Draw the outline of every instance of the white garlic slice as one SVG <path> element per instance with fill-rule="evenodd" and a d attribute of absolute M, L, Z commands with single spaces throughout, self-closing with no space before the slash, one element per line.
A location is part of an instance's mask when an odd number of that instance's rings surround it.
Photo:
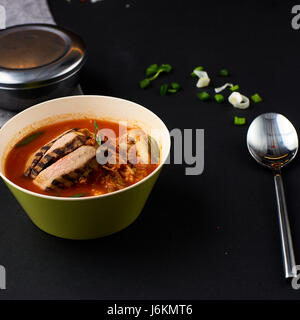
<path fill-rule="evenodd" d="M 241 109 L 245 109 L 249 107 L 250 103 L 249 99 L 245 96 L 243 95 L 238 92 L 234 92 L 228 97 L 228 101 L 235 107 Z"/>
<path fill-rule="evenodd" d="M 211 80 L 207 77 L 202 77 L 201 79 L 200 77 L 196 85 L 199 88 L 207 87 L 209 85 L 210 81 Z"/>
<path fill-rule="evenodd" d="M 228 87 L 229 85 L 229 87 L 233 87 L 233 84 L 231 83 L 227 83 L 222 86 L 214 89 L 216 93 L 218 93 L 222 91 Z"/>
<path fill-rule="evenodd" d="M 199 79 L 196 85 L 199 88 L 207 87 L 208 86 L 210 82 L 210 78 L 208 76 L 207 72 L 204 71 L 194 70 L 194 74 L 196 74 Z"/>

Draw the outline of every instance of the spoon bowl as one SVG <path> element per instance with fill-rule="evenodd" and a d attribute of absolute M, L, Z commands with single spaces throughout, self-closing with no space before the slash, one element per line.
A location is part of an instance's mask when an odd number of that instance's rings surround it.
<path fill-rule="evenodd" d="M 247 135 L 247 146 L 250 153 L 257 162 L 273 171 L 276 195 L 282 250 L 284 269 L 286 278 L 292 277 L 296 277 L 297 273 L 291 234 L 285 198 L 283 184 L 281 176 L 281 168 L 287 165 L 296 156 L 298 149 L 298 138 L 297 133 L 293 125 L 287 118 L 280 114 L 274 113 L 265 113 L 255 118 L 249 127 Z"/>
<path fill-rule="evenodd" d="M 247 144 L 249 152 L 257 162 L 271 169 L 279 169 L 288 164 L 296 156 L 298 149 L 298 138 L 297 133 L 293 125 L 287 118 L 280 114 L 274 113 L 265 113 L 253 120 L 248 130 L 247 137 Z"/>

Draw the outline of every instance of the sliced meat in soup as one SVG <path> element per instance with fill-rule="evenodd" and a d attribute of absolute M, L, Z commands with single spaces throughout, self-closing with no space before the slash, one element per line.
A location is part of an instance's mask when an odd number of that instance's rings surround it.
<path fill-rule="evenodd" d="M 24 175 L 33 178 L 37 177 L 40 172 L 54 162 L 75 150 L 81 146 L 88 144 L 88 141 L 92 138 L 92 134 L 86 129 L 73 129 L 64 133 L 50 142 L 44 146 L 28 160 L 32 162 L 26 166 L 27 168 Z"/>
<path fill-rule="evenodd" d="M 39 186 L 42 190 L 51 190 L 59 188 L 69 187 L 75 183 L 80 182 L 80 179 L 86 178 L 92 171 L 98 167 L 95 157 L 96 153 L 96 149 L 92 146 L 82 146 L 77 149 L 59 160 L 47 168 L 42 171 L 33 181 L 35 185 Z"/>
<path fill-rule="evenodd" d="M 64 135 L 72 131 L 76 130 L 78 129 L 70 129 L 72 130 L 68 130 L 49 142 L 36 151 L 35 152 L 35 153 L 30 156 L 26 164 L 26 169 L 24 173 L 25 176 L 30 176 L 31 172 L 31 171 L 37 164 L 40 160 L 51 147 L 55 142 L 58 139 Z"/>

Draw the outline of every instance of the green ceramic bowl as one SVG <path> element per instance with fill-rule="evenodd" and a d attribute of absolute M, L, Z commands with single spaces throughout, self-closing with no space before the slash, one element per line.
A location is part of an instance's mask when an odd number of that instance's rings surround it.
<path fill-rule="evenodd" d="M 104 96 L 73 96 L 50 100 L 27 109 L 9 120 L 0 130 L 0 175 L 34 224 L 47 233 L 60 237 L 70 239 L 91 239 L 105 236 L 119 231 L 125 228 L 133 222 L 141 212 L 162 167 L 168 156 L 170 148 L 170 140 L 169 131 L 161 120 L 153 113 L 147 109 L 135 103 L 122 99 Z M 161 158 L 158 168 L 140 182 L 121 190 L 99 196 L 79 198 L 63 198 L 43 195 L 32 192 L 20 187 L 5 177 L 4 166 L 6 156 L 15 143 L 30 132 L 45 124 L 70 119 L 82 118 L 83 116 L 117 121 L 122 120 L 138 124 L 146 131 L 150 131 L 160 146 Z"/>

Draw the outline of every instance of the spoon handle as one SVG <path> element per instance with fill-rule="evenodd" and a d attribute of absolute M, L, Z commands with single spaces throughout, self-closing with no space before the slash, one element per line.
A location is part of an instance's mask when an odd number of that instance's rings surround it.
<path fill-rule="evenodd" d="M 284 267 L 285 277 L 288 278 L 297 276 L 297 273 L 295 260 L 292 239 L 289 222 L 286 203 L 285 199 L 283 183 L 281 176 L 280 171 L 274 171 L 274 178 L 276 194 L 277 202 L 278 214 L 280 231 L 282 250 L 283 261 Z"/>

